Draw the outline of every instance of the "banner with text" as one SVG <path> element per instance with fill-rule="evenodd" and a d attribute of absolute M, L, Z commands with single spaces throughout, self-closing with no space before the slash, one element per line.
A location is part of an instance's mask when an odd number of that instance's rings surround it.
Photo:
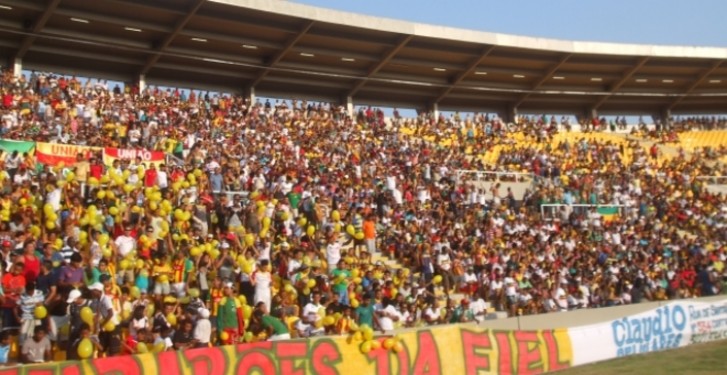
<path fill-rule="evenodd" d="M 113 374 L 138 375 L 159 373 L 224 375 L 257 373 L 262 374 L 433 374 L 536 374 L 570 367 L 573 355 L 567 330 L 509 331 L 494 331 L 475 326 L 443 326 L 402 333 L 396 336 L 402 346 L 398 352 L 384 348 L 385 337 L 377 339 L 383 346 L 365 354 L 360 350 L 361 342 L 347 337 L 325 337 L 313 339 L 255 343 L 230 346 L 106 358 L 79 362 L 65 362 L 11 369 L 0 370 L 0 375 L 31 374 L 46 374 L 50 373 L 67 375 L 90 374 Z"/>
<path fill-rule="evenodd" d="M 671 303 L 645 312 L 601 323 L 565 329 L 521 331 L 491 330 L 478 325 L 449 325 L 426 328 L 400 333 L 394 338 L 398 344 L 387 349 L 386 337 L 377 338 L 381 346 L 365 353 L 361 350 L 362 342 L 349 337 L 323 337 L 306 340 L 267 342 L 190 350 L 107 358 L 78 362 L 63 362 L 2 369 L 0 375 L 45 374 L 79 375 L 84 374 L 117 374 L 140 375 L 150 373 L 199 374 L 224 375 L 257 373 L 264 374 L 342 374 L 355 373 L 388 375 L 393 374 L 538 374 L 619 357 L 685 346 L 691 344 L 727 338 L 727 301 L 703 302 L 685 300 Z"/>
<path fill-rule="evenodd" d="M 157 167 L 165 162 L 165 153 L 161 151 L 151 151 L 143 149 L 129 149 L 105 148 L 103 156 L 104 164 L 111 166 L 114 160 L 130 160 L 135 162 L 137 158 L 141 158 L 141 162 L 147 167 L 151 164 L 155 164 Z"/>
<path fill-rule="evenodd" d="M 36 162 L 52 166 L 57 166 L 62 165 L 67 166 L 71 166 L 75 164 L 79 153 L 84 159 L 88 159 L 92 154 L 103 149 L 95 147 L 73 145 L 37 142 L 36 147 Z"/>
<path fill-rule="evenodd" d="M 568 329 L 573 347 L 579 349 L 574 351 L 573 365 L 578 365 L 631 355 L 681 347 L 696 343 L 718 340 L 727 338 L 727 300 L 710 303 L 691 301 L 674 302 L 646 312 L 603 323 Z"/>

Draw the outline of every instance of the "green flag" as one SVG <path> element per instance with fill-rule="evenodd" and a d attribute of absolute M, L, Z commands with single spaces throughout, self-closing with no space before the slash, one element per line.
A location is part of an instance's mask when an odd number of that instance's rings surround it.
<path fill-rule="evenodd" d="M 27 152 L 32 153 L 35 147 L 35 142 L 27 141 L 18 141 L 12 140 L 0 139 L 0 150 L 1 150 L 7 153 L 12 153 L 13 151 L 17 151 L 22 154 Z"/>

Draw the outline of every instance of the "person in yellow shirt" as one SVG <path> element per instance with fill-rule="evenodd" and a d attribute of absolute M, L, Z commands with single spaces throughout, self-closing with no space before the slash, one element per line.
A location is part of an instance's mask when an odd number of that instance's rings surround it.
<path fill-rule="evenodd" d="M 152 270 L 152 275 L 155 279 L 154 291 L 154 295 L 159 296 L 165 296 L 170 294 L 170 279 L 173 275 L 173 269 L 169 262 L 169 256 L 166 255 L 161 258 L 157 264 L 155 264 Z"/>
<path fill-rule="evenodd" d="M 116 130 L 120 143 L 123 147 L 127 145 L 127 139 L 128 125 L 124 123 L 121 123 L 117 124 Z"/>

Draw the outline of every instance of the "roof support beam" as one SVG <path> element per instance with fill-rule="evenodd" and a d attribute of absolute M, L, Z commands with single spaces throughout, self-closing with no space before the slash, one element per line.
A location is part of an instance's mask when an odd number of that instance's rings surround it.
<path fill-rule="evenodd" d="M 554 75 L 572 56 L 572 54 L 567 54 L 562 56 L 560 60 L 556 63 L 543 75 L 541 79 L 534 84 L 531 89 L 533 91 L 537 90 L 544 84 L 550 80 Z M 517 108 L 529 98 L 532 94 L 532 92 L 528 92 L 520 96 L 520 97 L 514 105 L 515 108 Z"/>
<path fill-rule="evenodd" d="M 27 35 L 23 40 L 16 54 L 15 58 L 22 59 L 27 52 L 30 48 L 36 39 L 36 35 L 42 31 L 46 24 L 57 8 L 61 0 L 50 0 L 50 1 L 41 15 L 33 24 L 31 33 Z"/>
<path fill-rule="evenodd" d="M 305 36 L 315 23 L 314 21 L 309 21 L 305 23 L 305 24 L 296 35 L 287 42 L 270 60 L 267 65 L 254 80 L 251 85 L 251 87 L 255 87 L 270 73 L 271 69 L 275 67 L 282 59 L 286 54 L 290 52 L 297 43 Z"/>
<path fill-rule="evenodd" d="M 372 66 L 367 72 L 365 77 L 357 82 L 351 89 L 346 96 L 351 97 L 355 96 L 371 77 L 380 71 L 390 60 L 394 58 L 397 53 L 403 48 L 413 39 L 413 35 L 406 35 L 382 57 L 379 62 Z"/>
<path fill-rule="evenodd" d="M 485 47 L 479 55 L 469 63 L 465 70 L 454 76 L 450 79 L 450 83 L 436 98 L 433 103 L 438 103 L 444 98 L 458 85 L 468 76 L 475 72 L 477 68 L 492 52 L 496 48 L 493 44 L 492 46 Z"/>
<path fill-rule="evenodd" d="M 593 111 L 597 110 L 607 101 L 611 98 L 616 91 L 617 91 L 632 78 L 635 73 L 639 70 L 649 61 L 649 57 L 641 57 L 638 61 L 636 65 L 625 72 L 620 80 L 613 84 L 610 88 L 608 94 L 603 96 L 596 102 L 592 108 Z"/>
<path fill-rule="evenodd" d="M 689 87 L 684 93 L 683 95 L 677 98 L 668 106 L 668 110 L 672 111 L 671 110 L 688 96 L 700 85 L 713 73 L 722 66 L 725 60 L 718 60 L 713 63 L 711 67 L 705 70 Z"/>
<path fill-rule="evenodd" d="M 189 22 L 199 10 L 206 0 L 194 0 L 194 2 L 186 13 L 184 17 L 180 18 L 175 25 L 170 33 L 168 33 L 165 39 L 156 47 L 156 51 L 150 56 L 142 68 L 140 74 L 146 75 L 149 71 L 160 58 L 164 51 L 179 34 L 181 31 Z"/>

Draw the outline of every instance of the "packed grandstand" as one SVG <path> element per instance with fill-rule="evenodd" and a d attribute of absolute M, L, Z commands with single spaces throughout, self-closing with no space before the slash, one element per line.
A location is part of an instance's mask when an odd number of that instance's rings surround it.
<path fill-rule="evenodd" d="M 390 333 L 402 328 L 465 322 L 484 322 L 495 317 L 540 314 L 724 293 L 727 199 L 705 187 L 713 181 L 700 176 L 726 176 L 727 136 L 724 119 L 712 117 L 670 119 L 656 126 L 584 118 L 579 125 L 547 116 L 524 117 L 507 124 L 494 115 L 479 114 L 442 116 L 424 113 L 415 118 L 386 117 L 376 108 L 359 108 L 353 114 L 338 106 L 304 101 L 250 102 L 243 97 L 161 88 L 107 87 L 105 82 L 37 72 L 16 75 L 8 70 L 2 79 L 2 196 L 0 200 L 0 243 L 2 247 L 2 328 L 0 346 L 3 361 L 24 363 L 166 351 L 236 343 L 330 335 Z M 517 197 L 512 184 L 525 184 L 525 191 Z M 498 171 L 473 177 L 461 171 Z M 131 148 L 135 157 L 120 155 Z"/>

